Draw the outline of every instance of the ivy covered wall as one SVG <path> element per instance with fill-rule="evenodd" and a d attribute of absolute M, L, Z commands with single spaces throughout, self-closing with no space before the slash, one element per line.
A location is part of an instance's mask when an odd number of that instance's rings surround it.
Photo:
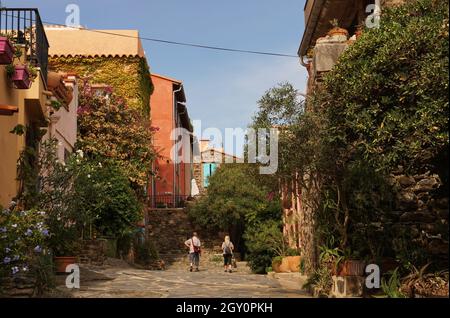
<path fill-rule="evenodd" d="M 150 97 L 153 91 L 153 85 L 150 76 L 150 71 L 146 59 L 138 56 L 120 57 L 88 57 L 78 56 L 72 57 L 50 57 L 49 62 L 50 68 L 56 71 L 70 72 L 74 72 L 80 77 L 90 77 L 91 84 L 106 84 L 113 87 L 117 95 L 126 99 L 129 106 L 134 109 L 140 110 L 145 116 L 149 116 L 150 112 Z"/>

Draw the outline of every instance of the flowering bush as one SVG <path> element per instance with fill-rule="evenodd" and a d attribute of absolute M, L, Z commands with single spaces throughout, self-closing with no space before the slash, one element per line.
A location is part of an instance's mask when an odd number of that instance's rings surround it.
<path fill-rule="evenodd" d="M 32 268 L 38 258 L 42 255 L 48 253 L 47 244 L 47 240 L 50 234 L 45 222 L 47 216 L 45 212 L 35 210 L 23 211 L 17 207 L 14 201 L 10 207 L 2 211 L 0 217 L 0 277 L 14 276 L 21 272 L 29 272 Z"/>
<path fill-rule="evenodd" d="M 80 92 L 78 115 L 78 124 L 79 130 L 77 147 L 83 150 L 85 155 L 95 161 L 112 161 L 121 168 L 139 195 L 143 195 L 142 190 L 147 184 L 151 170 L 152 161 L 155 157 L 155 152 L 151 144 L 152 133 L 159 128 L 150 126 L 149 121 L 142 116 L 139 112 L 131 108 L 127 107 L 125 99 L 114 94 L 111 88 L 100 91 L 93 90 L 89 83 L 84 83 Z"/>

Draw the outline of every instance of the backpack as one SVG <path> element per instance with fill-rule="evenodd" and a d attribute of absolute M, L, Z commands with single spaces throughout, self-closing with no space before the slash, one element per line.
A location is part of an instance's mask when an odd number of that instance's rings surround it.
<path fill-rule="evenodd" d="M 224 253 L 227 254 L 232 254 L 232 251 L 230 246 L 229 245 L 231 244 L 227 244 L 225 243 Z"/>

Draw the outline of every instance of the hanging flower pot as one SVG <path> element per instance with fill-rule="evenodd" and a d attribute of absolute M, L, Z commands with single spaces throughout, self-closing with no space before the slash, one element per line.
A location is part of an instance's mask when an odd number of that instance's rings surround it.
<path fill-rule="evenodd" d="M 6 37 L 0 37 L 0 65 L 6 65 L 12 63 L 14 56 L 15 49 L 14 48 Z"/>
<path fill-rule="evenodd" d="M 18 89 L 29 89 L 31 85 L 31 82 L 30 73 L 27 66 L 25 65 L 16 65 L 14 74 L 12 76 L 12 80 L 14 84 L 14 86 Z"/>

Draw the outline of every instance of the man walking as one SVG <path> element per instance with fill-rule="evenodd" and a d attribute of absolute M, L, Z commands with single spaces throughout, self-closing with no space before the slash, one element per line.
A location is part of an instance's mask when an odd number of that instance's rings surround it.
<path fill-rule="evenodd" d="M 194 232 L 191 238 L 186 241 L 185 240 L 185 244 L 189 249 L 190 270 L 192 272 L 195 265 L 195 271 L 198 272 L 199 270 L 199 263 L 201 251 L 201 244 L 200 240 L 199 240 L 196 232 Z"/>

